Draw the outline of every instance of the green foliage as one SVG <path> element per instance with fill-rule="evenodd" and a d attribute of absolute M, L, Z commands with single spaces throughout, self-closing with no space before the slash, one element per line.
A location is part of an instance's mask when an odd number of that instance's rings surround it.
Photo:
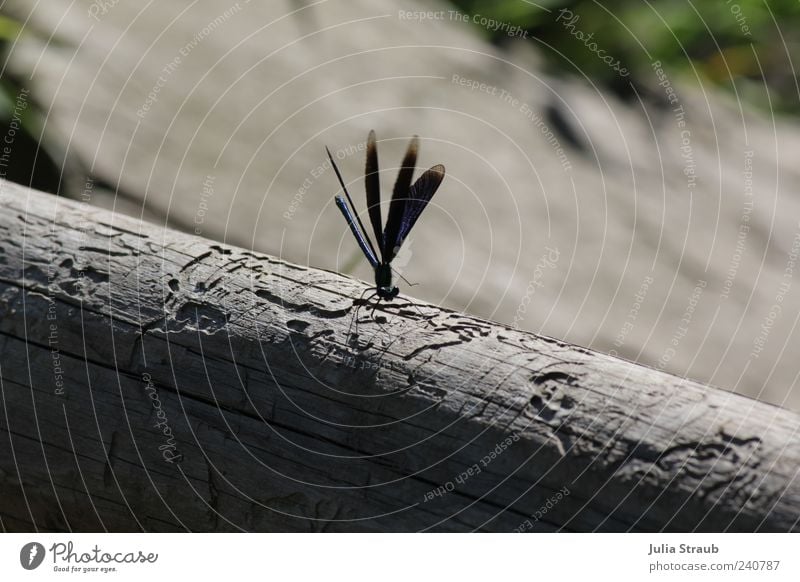
<path fill-rule="evenodd" d="M 20 87 L 6 73 L 0 79 L 0 120 L 5 121 L 10 119 L 18 96 Z M 3 56 L 0 60 L 0 66 L 7 67 L 6 58 L 9 41 L 13 42 L 18 36 L 22 27 L 17 21 L 0 13 L 0 56 Z M 29 118 L 27 114 L 24 117 Z"/>
<path fill-rule="evenodd" d="M 0 15 L 0 41 L 10 40 L 16 38 L 21 28 L 20 24 L 15 20 L 1 14 Z"/>
<path fill-rule="evenodd" d="M 48 153 L 46 144 L 39 144 L 39 138 L 42 133 L 43 117 L 30 90 L 25 84 L 25 79 L 17 77 L 4 68 L 0 81 L 0 138 L 3 142 L 4 163 L 0 167 L 0 177 L 41 190 L 56 193 L 59 189 L 62 171 Z M 3 67 L 7 66 L 7 52 L 23 31 L 20 23 L 0 13 L 0 61 Z"/>
<path fill-rule="evenodd" d="M 553 71 L 567 71 L 606 83 L 624 94 L 629 81 L 646 82 L 652 79 L 651 63 L 659 59 L 671 75 L 684 75 L 704 83 L 710 82 L 722 86 L 764 109 L 800 112 L 800 100 L 794 67 L 800 64 L 800 2 L 792 0 L 618 0 L 613 2 L 593 0 L 539 0 L 534 3 L 526 0 L 450 0 L 461 10 L 469 15 L 479 14 L 522 27 L 527 31 L 529 41 L 538 42 Z M 589 36 L 606 54 L 611 55 L 632 73 L 629 79 L 623 79 L 575 36 L 575 29 Z M 501 44 L 510 40 L 501 29 L 495 32 L 478 27 L 494 42 Z M 567 12 L 579 17 L 570 31 L 565 26 Z"/>

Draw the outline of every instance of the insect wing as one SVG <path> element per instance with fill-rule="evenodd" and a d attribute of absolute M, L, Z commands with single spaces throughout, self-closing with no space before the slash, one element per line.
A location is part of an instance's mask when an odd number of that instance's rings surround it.
<path fill-rule="evenodd" d="M 443 165 L 436 165 L 423 173 L 409 190 L 398 232 L 392 248 L 392 253 L 388 259 L 392 259 L 401 246 L 421 214 L 439 187 L 445 176 L 445 169 Z"/>
<path fill-rule="evenodd" d="M 382 222 L 380 206 L 381 199 L 380 195 L 379 168 L 375 133 L 372 129 L 368 135 L 365 174 L 365 187 L 368 211 L 378 249 L 383 255 L 383 243 Z"/>
<path fill-rule="evenodd" d="M 383 243 L 382 252 L 384 262 L 389 262 L 394 256 L 399 234 L 405 213 L 405 208 L 409 198 L 409 192 L 417 158 L 418 146 L 418 136 L 413 136 L 402 163 L 394 188 L 388 216 L 383 236 Z"/>

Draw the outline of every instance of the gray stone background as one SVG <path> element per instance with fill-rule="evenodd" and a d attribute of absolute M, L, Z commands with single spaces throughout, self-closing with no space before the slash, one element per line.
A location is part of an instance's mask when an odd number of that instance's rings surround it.
<path fill-rule="evenodd" d="M 421 135 L 420 167 L 444 163 L 448 176 L 397 260 L 404 276 L 419 285 L 400 284 L 402 292 L 456 309 L 586 346 L 790 408 L 800 409 L 797 325 L 800 314 L 800 201 L 798 197 L 800 136 L 796 121 L 758 112 L 696 78 L 653 70 L 651 87 L 629 103 L 618 100 L 577 71 L 556 77 L 545 73 L 539 45 L 512 40 L 501 49 L 484 41 L 475 25 L 449 18 L 449 5 L 433 1 L 175 1 L 171 2 L 11 0 L 3 8 L 25 22 L 22 36 L 12 45 L 8 69 L 25 78 L 47 112 L 45 135 L 65 154 L 67 168 L 81 168 L 65 175 L 65 192 L 117 211 L 313 266 L 347 272 L 370 282 L 373 276 L 332 201 L 338 185 L 325 163 L 324 144 L 342 156 L 340 166 L 358 204 L 363 205 L 363 143 L 370 128 L 377 130 L 384 197 L 389 193 L 409 136 Z M 425 21 L 407 15 L 414 10 L 445 10 L 445 18 Z"/>

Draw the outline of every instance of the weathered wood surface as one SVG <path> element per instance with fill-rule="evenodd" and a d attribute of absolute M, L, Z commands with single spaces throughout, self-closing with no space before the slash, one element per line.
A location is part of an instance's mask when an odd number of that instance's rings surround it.
<path fill-rule="evenodd" d="M 370 128 L 378 132 L 384 193 L 389 193 L 411 133 L 421 134 L 420 167 L 443 163 L 449 175 L 405 247 L 415 255 L 406 276 L 425 283 L 414 289 L 415 296 L 455 309 L 597 349 L 800 411 L 800 390 L 791 388 L 800 372 L 796 346 L 800 284 L 784 275 L 800 246 L 800 196 L 795 195 L 800 178 L 800 123 L 793 118 L 755 112 L 709 84 L 704 74 L 694 78 L 670 67 L 636 72 L 621 85 L 636 77 L 636 99 L 621 100 L 583 77 L 583 71 L 563 60 L 563 75 L 544 65 L 545 44 L 515 38 L 500 47 L 489 44 L 479 25 L 454 19 L 417 21 L 400 14 L 453 8 L 436 0 L 391 0 L 228 2 L 116 2 L 97 13 L 96 0 L 4 0 L 0 11 L 25 23 L 23 34 L 8 43 L 7 69 L 23 81 L 47 115 L 43 128 L 82 172 L 61 185 L 72 197 L 140 217 L 143 212 L 205 237 L 334 270 L 355 260 L 355 275 L 368 281 L 370 274 L 351 244 L 334 253 L 344 231 L 332 197 L 338 183 L 330 170 L 320 174 L 325 144 L 342 157 L 340 167 L 362 209 L 363 143 Z M 543 276 L 523 319 L 516 312 L 535 274 L 544 245 L 560 250 L 561 261 Z M 699 279 L 707 284 L 684 331 L 677 331 Z M 540 15 L 572 42 L 557 9 Z M 753 41 L 752 54 L 761 61 L 782 58 Z M 742 96 L 758 90 L 733 77 L 726 84 Z M 495 95 L 459 84 L 461 80 L 485 83 Z M 652 280 L 644 299 L 636 299 L 647 280 Z M 596 41 L 605 50 L 610 29 Z M 638 27 L 620 14 L 622 26 Z M 155 102 L 150 94 L 165 80 Z M 780 300 L 781 317 L 770 315 Z M 439 253 L 420 252 L 435 245 Z"/>
<path fill-rule="evenodd" d="M 797 530 L 800 513 L 798 414 L 544 337 L 407 299 L 379 305 L 373 316 L 355 303 L 366 285 L 358 281 L 167 230 L 3 182 L 0 191 L 0 365 L 3 413 L 0 417 L 0 514 L 4 530 L 140 530 L 379 531 Z"/>

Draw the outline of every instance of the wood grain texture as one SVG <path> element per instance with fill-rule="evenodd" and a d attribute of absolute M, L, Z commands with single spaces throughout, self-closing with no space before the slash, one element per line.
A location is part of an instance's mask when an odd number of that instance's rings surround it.
<path fill-rule="evenodd" d="M 219 531 L 656 531 L 786 531 L 799 529 L 800 415 L 568 344 L 401 297 L 372 311 L 358 300 L 367 285 L 348 278 L 190 236 L 3 182 L 0 186 L 0 366 L 3 413 L 0 418 L 0 515 L 4 530 Z"/>
<path fill-rule="evenodd" d="M 60 185 L 67 196 L 163 224 L 166 220 L 190 233 L 333 270 L 355 261 L 357 277 L 370 282 L 372 274 L 355 245 L 341 245 L 343 228 L 332 197 L 338 186 L 322 146 L 330 146 L 359 208 L 363 208 L 364 142 L 371 128 L 378 132 L 385 203 L 411 134 L 421 134 L 419 170 L 444 163 L 448 176 L 403 249 L 415 256 L 404 276 L 423 283 L 412 294 L 447 307 L 584 345 L 800 411 L 799 358 L 793 355 L 800 321 L 800 275 L 795 268 L 791 291 L 781 296 L 781 317 L 770 316 L 800 232 L 800 167 L 792 153 L 800 150 L 800 120 L 755 112 L 712 83 L 665 67 L 637 72 L 637 98 L 624 99 L 581 76 L 569 62 L 562 71 L 545 62 L 550 49 L 538 42 L 490 43 L 481 27 L 455 19 L 421 22 L 400 18 L 395 0 L 228 2 L 116 2 L 96 20 L 86 13 L 95 0 L 3 0 L 0 11 L 25 24 L 19 37 L 8 43 L 7 72 L 19 78 L 46 116 L 42 123 L 48 143 L 57 144 L 75 173 Z M 560 259 L 554 268 L 538 269 L 545 247 L 557 249 Z M 431 11 L 431 0 L 403 0 L 403 11 Z M 536 278 L 535 298 L 519 318 L 518 304 Z M 565 31 L 558 10 L 540 15 L 554 30 Z M 495 95 L 460 84 L 484 83 Z M 706 284 L 701 297 L 691 299 L 700 280 Z M 689 323 L 677 324 L 694 304 Z M 203 30 L 221 16 L 211 35 Z"/>

